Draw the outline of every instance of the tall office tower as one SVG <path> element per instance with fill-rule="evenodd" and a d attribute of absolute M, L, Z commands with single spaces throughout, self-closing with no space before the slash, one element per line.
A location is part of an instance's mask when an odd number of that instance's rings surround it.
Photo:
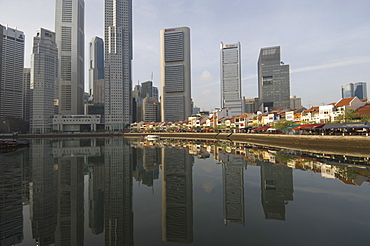
<path fill-rule="evenodd" d="M 33 133 L 49 133 L 52 129 L 52 118 L 55 113 L 54 104 L 56 94 L 55 91 L 58 85 L 58 51 L 54 32 L 41 28 L 37 33 L 34 39 L 33 52 L 31 58 L 31 78 L 32 100 L 31 112 L 30 131 Z"/>
<path fill-rule="evenodd" d="M 162 240 L 166 242 L 187 243 L 193 243 L 193 178 L 192 176 L 193 158 L 186 149 L 164 148 L 162 150 Z"/>
<path fill-rule="evenodd" d="M 105 126 L 107 130 L 120 130 L 124 129 L 126 125 L 132 123 L 132 100 L 131 95 L 132 89 L 131 72 L 131 62 L 133 58 L 132 43 L 132 0 L 105 0 L 105 83 Z"/>
<path fill-rule="evenodd" d="M 21 31 L 0 25 L 0 66 L 0 119 L 3 119 L 7 117 L 18 118 L 23 118 L 23 80 L 24 58 L 24 49 L 25 37 L 22 31 Z"/>
<path fill-rule="evenodd" d="M 367 86 L 366 82 L 358 82 L 354 84 L 354 95 L 358 97 L 360 99 L 367 99 Z"/>
<path fill-rule="evenodd" d="M 176 28 L 164 29 L 160 31 L 161 67 L 161 121 L 170 121 L 174 122 L 184 120 L 192 114 L 191 97 L 191 81 L 190 48 L 190 29 L 187 27 L 178 27 Z"/>
<path fill-rule="evenodd" d="M 354 97 L 354 84 L 352 83 L 347 83 L 349 84 L 342 85 L 341 88 L 342 98 L 349 98 Z"/>
<path fill-rule="evenodd" d="M 146 97 L 153 97 L 153 82 L 151 81 L 145 81 L 147 82 L 142 82 L 141 85 L 141 95 L 143 99 Z"/>
<path fill-rule="evenodd" d="M 160 121 L 159 116 L 159 103 L 157 99 L 152 97 L 146 97 L 143 99 L 143 103 L 142 105 L 143 109 L 142 111 L 143 115 L 142 119 L 146 122 L 158 122 Z"/>
<path fill-rule="evenodd" d="M 259 107 L 261 111 L 270 110 L 282 107 L 286 107 L 289 108 L 290 104 L 290 84 L 289 65 L 285 65 L 281 60 L 280 51 L 280 46 L 276 46 L 274 47 L 262 48 L 260 52 L 258 63 L 258 86 L 260 107 Z"/>
<path fill-rule="evenodd" d="M 220 52 L 221 62 L 220 66 L 221 90 L 221 108 L 227 107 L 231 111 L 231 115 L 234 116 L 241 115 L 243 112 L 244 101 L 242 100 L 241 89 L 241 47 L 240 42 L 233 44 L 223 44 L 221 41 Z"/>
<path fill-rule="evenodd" d="M 58 76 L 59 86 L 59 114 L 64 115 L 76 115 L 84 113 L 83 104 L 84 106 L 84 0 L 56 0 L 55 30 L 56 34 L 56 40 L 59 53 L 59 71 Z"/>
<path fill-rule="evenodd" d="M 104 42 L 102 38 L 98 37 L 94 37 L 89 44 L 89 50 L 90 54 L 89 61 L 89 91 L 90 97 L 94 103 L 104 103 Z"/>
<path fill-rule="evenodd" d="M 135 85 L 134 90 L 132 93 L 132 121 L 134 122 L 138 122 L 142 120 L 142 105 L 141 90 L 141 86 L 139 85 Z"/>
<path fill-rule="evenodd" d="M 366 82 L 359 82 L 355 83 L 349 83 L 342 86 L 341 85 L 342 98 L 358 97 L 360 99 L 367 99 L 367 86 Z"/>
<path fill-rule="evenodd" d="M 53 245 L 55 242 L 55 233 L 57 222 L 57 182 L 58 172 L 54 165 L 55 164 L 53 154 L 52 143 L 50 139 L 32 139 L 31 146 L 32 176 L 32 180 L 30 183 L 30 217 L 32 224 L 32 236 L 35 240 L 35 245 Z"/>
<path fill-rule="evenodd" d="M 30 83 L 31 79 L 31 69 L 29 68 L 24 68 L 23 71 L 23 113 L 23 117 L 24 121 L 29 122 L 30 120 L 30 113 L 31 95 Z"/>

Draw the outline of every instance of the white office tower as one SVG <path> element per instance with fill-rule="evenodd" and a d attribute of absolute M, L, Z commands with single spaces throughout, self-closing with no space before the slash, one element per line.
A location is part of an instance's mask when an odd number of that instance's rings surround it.
<path fill-rule="evenodd" d="M 190 46 L 190 29 L 187 27 L 174 28 L 164 29 L 160 31 L 160 46 L 161 60 L 160 64 L 161 70 L 161 120 L 175 122 L 184 120 L 192 114 L 191 99 L 191 81 Z"/>
<path fill-rule="evenodd" d="M 18 118 L 23 118 L 23 80 L 24 58 L 24 49 L 25 37 L 22 31 L 21 31 L 0 25 L 0 119 L 3 119 L 7 117 Z"/>
<path fill-rule="evenodd" d="M 132 122 L 132 102 L 131 95 L 132 91 L 131 68 L 131 64 L 133 56 L 132 51 L 132 0 L 105 0 L 105 68 L 104 66 L 105 76 L 104 80 L 105 86 L 105 126 L 106 130 L 122 130 L 124 127 Z"/>
<path fill-rule="evenodd" d="M 230 111 L 232 116 L 236 116 L 240 115 L 244 112 L 243 105 L 244 107 L 244 102 L 241 95 L 241 49 L 240 42 L 233 44 L 223 44 L 221 41 L 220 50 L 221 63 L 220 66 L 221 90 L 221 108 L 228 108 Z"/>
<path fill-rule="evenodd" d="M 58 51 L 54 32 L 40 28 L 34 38 L 33 51 L 31 58 L 31 84 L 32 96 L 30 129 L 32 133 L 41 134 L 51 132 L 52 126 L 52 119 L 55 113 L 54 106 L 54 102 L 57 96 L 56 91 L 58 84 Z"/>
<path fill-rule="evenodd" d="M 59 114 L 64 115 L 75 115 L 84 113 L 83 106 L 84 102 L 83 98 L 84 94 L 84 0 L 56 0 L 55 30 L 56 34 L 56 40 L 59 53 Z"/>

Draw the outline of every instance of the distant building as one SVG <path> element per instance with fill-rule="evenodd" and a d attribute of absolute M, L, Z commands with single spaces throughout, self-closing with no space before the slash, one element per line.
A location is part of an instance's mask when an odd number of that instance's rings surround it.
<path fill-rule="evenodd" d="M 194 107 L 193 110 L 193 115 L 196 114 L 198 114 L 200 112 L 200 108 L 198 107 Z"/>
<path fill-rule="evenodd" d="M 302 107 L 301 102 L 301 98 L 297 98 L 294 94 L 293 96 L 290 96 L 290 109 L 293 109 L 291 110 L 295 109 L 300 108 Z"/>
<path fill-rule="evenodd" d="M 153 88 L 152 93 L 152 97 L 157 99 L 158 100 L 159 100 L 159 96 L 158 87 L 153 86 L 152 90 Z"/>
<path fill-rule="evenodd" d="M 240 42 L 233 44 L 225 44 L 221 43 L 220 49 L 221 65 L 220 63 L 221 79 L 221 108 L 227 107 L 231 111 L 231 115 L 234 116 L 240 115 L 244 112 L 243 108 L 244 104 L 241 93 L 241 57 Z"/>
<path fill-rule="evenodd" d="M 289 65 L 285 65 L 281 60 L 280 51 L 280 46 L 276 46 L 274 47 L 262 48 L 260 52 L 258 63 L 258 88 L 260 103 L 259 109 L 262 111 L 274 109 L 282 107 L 290 107 L 290 84 Z"/>
<path fill-rule="evenodd" d="M 25 36 L 23 32 L 21 31 L 0 25 L 0 119 L 4 119 L 8 117 L 14 118 L 23 119 L 23 80 L 24 58 L 24 52 Z"/>
<path fill-rule="evenodd" d="M 258 102 L 259 102 L 258 98 L 253 98 L 251 99 L 245 99 L 244 113 L 256 113 L 254 112 L 258 111 L 258 106 L 259 106 Z"/>
<path fill-rule="evenodd" d="M 56 37 L 54 32 L 42 28 L 36 32 L 34 39 L 33 52 L 31 58 L 31 81 L 32 97 L 31 114 L 30 129 L 32 133 L 42 134 L 51 132 L 52 128 L 52 118 L 55 113 L 54 102 L 57 96 L 55 92 L 58 85 L 58 51 L 56 43 Z"/>
<path fill-rule="evenodd" d="M 84 96 L 84 73 L 85 69 L 84 64 L 84 42 L 85 38 L 84 31 L 84 0 L 71 0 L 67 1 L 63 0 L 56 0 L 55 29 L 59 60 L 59 71 L 58 75 L 59 87 L 59 113 L 63 115 L 72 115 L 83 114 Z"/>
<path fill-rule="evenodd" d="M 141 85 L 141 96 L 144 100 L 145 97 L 153 97 L 153 82 L 151 81 L 145 81 L 147 82 L 142 82 Z"/>
<path fill-rule="evenodd" d="M 358 82 L 356 83 L 349 83 L 342 86 L 341 85 L 342 98 L 346 98 L 357 97 L 360 99 L 367 99 L 367 83 L 365 82 Z"/>
<path fill-rule="evenodd" d="M 162 73 L 161 82 L 161 113 L 162 121 L 170 121 L 174 122 L 184 120 L 192 114 L 191 99 L 191 81 L 190 46 L 190 29 L 187 27 L 178 27 L 176 28 L 170 28 L 161 30 L 160 35 L 161 57 L 161 75 Z"/>
<path fill-rule="evenodd" d="M 159 103 L 157 99 L 152 97 L 146 97 L 143 99 L 143 103 L 142 105 L 143 109 L 142 113 L 143 112 L 142 120 L 146 122 L 158 122 L 160 121 L 159 116 Z"/>
<path fill-rule="evenodd" d="M 89 91 L 90 97 L 94 103 L 104 103 L 104 42 L 102 38 L 98 37 L 94 37 L 89 44 L 89 50 L 90 54 L 89 61 Z"/>

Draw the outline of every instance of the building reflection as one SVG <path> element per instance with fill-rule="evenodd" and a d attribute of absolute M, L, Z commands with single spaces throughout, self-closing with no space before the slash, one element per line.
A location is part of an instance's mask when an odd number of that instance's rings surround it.
<path fill-rule="evenodd" d="M 261 182 L 262 204 L 266 220 L 280 220 L 285 221 L 285 206 L 289 201 L 293 201 L 293 173 L 291 168 L 285 167 L 276 166 L 269 163 L 259 161 L 257 162 L 261 168 Z"/>
<path fill-rule="evenodd" d="M 84 146 L 80 143 L 85 140 L 64 139 L 53 143 L 53 154 L 57 164 L 58 174 L 58 181 L 57 198 L 58 202 L 57 219 L 57 224 L 55 240 L 55 245 L 84 245 L 84 160 L 87 153 L 90 153 L 90 148 L 94 146 Z"/>
<path fill-rule="evenodd" d="M 159 179 L 159 168 L 161 161 L 161 149 L 156 147 L 150 146 L 152 147 L 144 147 L 133 148 L 133 154 L 134 176 L 136 180 L 149 187 L 154 187 L 154 180 Z"/>
<path fill-rule="evenodd" d="M 25 151 L 20 150 L 12 153 L 2 153 L 0 156 L 0 194 L 1 192 L 0 201 L 0 245 L 4 245 L 4 246 L 20 244 L 23 240 L 23 215 L 22 192 L 22 168 L 24 165 L 24 159 Z"/>
<path fill-rule="evenodd" d="M 167 242 L 186 243 L 193 243 L 193 195 L 192 174 L 193 158 L 186 149 L 178 148 L 163 148 L 162 151 L 162 179 L 162 240 Z"/>
<path fill-rule="evenodd" d="M 132 170 L 133 166 L 132 164 L 131 147 L 121 138 L 107 138 L 105 142 L 105 188 L 105 200 L 104 204 L 105 210 L 105 245 L 120 245 L 129 246 L 134 245 L 133 233 L 133 205 L 132 194 L 133 190 L 132 179 Z"/>
<path fill-rule="evenodd" d="M 57 192 L 58 178 L 57 165 L 54 165 L 54 159 L 52 150 L 51 141 L 47 139 L 32 139 L 31 144 L 32 178 L 32 182 L 30 182 L 30 217 L 32 225 L 32 235 L 36 245 L 44 246 L 45 245 L 51 245 L 55 243 L 55 234 L 57 222 Z"/>
<path fill-rule="evenodd" d="M 247 168 L 247 162 L 240 156 L 235 155 L 224 152 L 218 152 L 218 161 L 222 163 L 222 171 L 224 199 L 224 224 L 226 225 L 229 223 L 237 223 L 245 226 L 245 217 L 244 194 L 244 172 Z"/>

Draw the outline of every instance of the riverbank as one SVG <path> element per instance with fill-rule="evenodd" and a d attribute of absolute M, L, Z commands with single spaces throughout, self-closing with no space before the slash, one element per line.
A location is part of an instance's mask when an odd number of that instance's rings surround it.
<path fill-rule="evenodd" d="M 190 139 L 222 141 L 227 141 L 240 142 L 273 147 L 293 149 L 297 150 L 321 153 L 340 153 L 346 155 L 358 155 L 366 157 L 370 157 L 370 137 L 362 136 L 349 136 L 305 135 L 295 135 L 273 134 L 257 134 L 235 133 L 231 134 L 227 133 L 222 133 L 218 134 L 214 133 L 154 133 L 162 138 L 175 139 Z M 139 138 L 148 134 L 132 133 L 126 133 L 122 136 L 130 138 Z"/>

